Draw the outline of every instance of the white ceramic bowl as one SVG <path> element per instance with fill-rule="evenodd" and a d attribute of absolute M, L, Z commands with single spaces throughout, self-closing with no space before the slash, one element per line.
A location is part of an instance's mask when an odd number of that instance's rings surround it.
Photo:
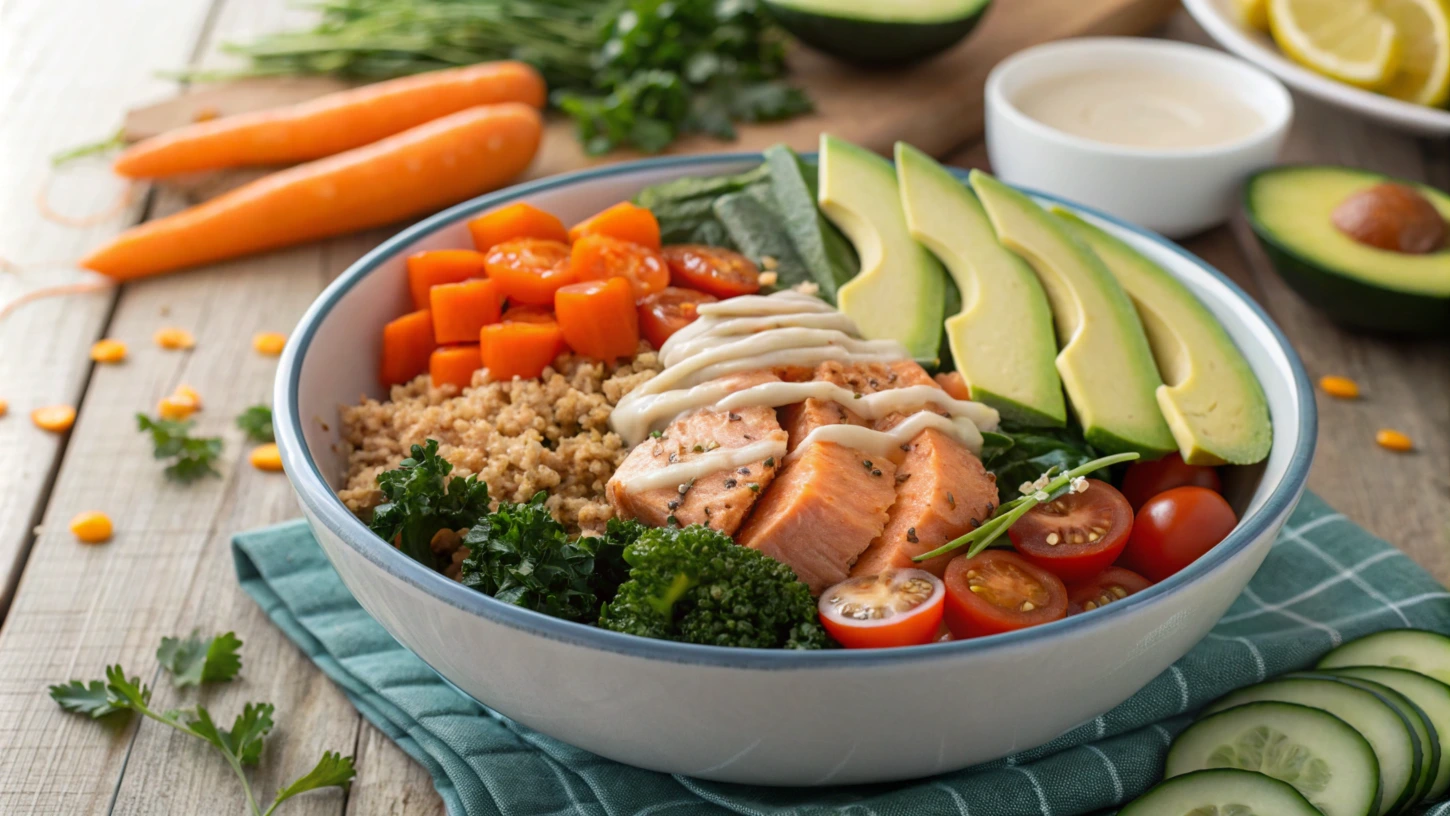
<path fill-rule="evenodd" d="M 612 759 L 651 769 L 717 780 L 778 785 L 818 785 L 900 780 L 950 771 L 1039 745 L 1119 704 L 1204 637 L 1254 573 L 1303 489 L 1315 439 L 1314 401 L 1303 369 L 1281 333 L 1240 289 L 1201 261 L 1163 239 L 1081 208 L 1073 208 L 1145 253 L 1183 280 L 1220 320 L 1247 356 L 1268 395 L 1276 441 L 1259 472 L 1240 471 L 1230 493 L 1243 521 L 1222 544 L 1175 577 L 1109 607 L 1036 628 L 977 640 L 888 650 L 802 652 L 731 649 L 644 639 L 559 620 L 486 597 L 416 563 L 370 532 L 333 494 L 346 468 L 338 431 L 339 407 L 382 392 L 376 380 L 380 328 L 407 308 L 405 256 L 420 249 L 469 246 L 465 219 L 501 204 L 522 199 L 572 221 L 631 196 L 645 185 L 682 176 L 737 172 L 762 160 L 758 153 L 658 159 L 546 179 L 475 199 L 411 227 L 364 257 L 326 289 L 298 324 L 281 362 L 275 392 L 277 435 L 287 473 L 313 530 L 350 591 L 389 632 L 458 688 L 525 725 Z M 943 705 L 967 694 L 970 705 Z"/>
<path fill-rule="evenodd" d="M 1450 136 L 1450 110 L 1431 108 L 1395 99 L 1330 79 L 1296 63 L 1281 52 L 1267 33 L 1250 29 L 1238 20 L 1232 9 L 1233 0 L 1183 0 L 1186 9 L 1211 37 L 1228 50 L 1270 71 L 1293 89 L 1393 128 L 1425 136 Z"/>
<path fill-rule="evenodd" d="M 1218 51 L 1184 43 L 1132 38 L 1084 38 L 1055 42 L 1028 48 L 999 63 L 988 76 L 985 88 L 985 126 L 988 151 L 993 170 L 1004 181 L 1071 199 L 1172 237 L 1182 237 L 1224 222 L 1237 207 L 1240 184 L 1249 174 L 1274 163 L 1292 120 L 1292 98 L 1279 82 L 1262 71 Z M 1141 71 L 1157 74 L 1174 74 L 1219 86 L 1252 107 L 1261 117 L 1262 125 L 1248 137 L 1220 145 L 1187 149 L 1142 148 L 1111 144 L 1065 133 L 1025 115 L 1014 102 L 1019 94 L 1036 84 L 1083 71 L 1104 69 Z"/>

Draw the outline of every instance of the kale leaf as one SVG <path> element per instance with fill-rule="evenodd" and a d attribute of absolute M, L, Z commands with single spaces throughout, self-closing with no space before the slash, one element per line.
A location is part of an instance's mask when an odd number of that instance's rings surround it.
<path fill-rule="evenodd" d="M 386 501 L 373 509 L 370 528 L 381 537 L 397 546 L 404 553 L 433 569 L 440 568 L 439 557 L 431 547 L 432 540 L 440 530 L 460 530 L 472 527 L 488 514 L 490 502 L 486 483 L 478 481 L 476 476 L 449 479 L 453 466 L 439 455 L 437 440 L 428 439 L 425 446 L 412 445 L 410 457 L 402 461 L 398 468 L 380 473 L 376 482 Z"/>
<path fill-rule="evenodd" d="M 556 617 L 578 621 L 592 620 L 599 605 L 591 583 L 595 564 L 594 551 L 583 541 L 571 541 L 565 529 L 544 504 L 547 494 L 541 491 L 526 503 L 501 502 L 497 511 L 480 519 L 464 537 L 464 543 L 471 551 L 462 565 L 460 582 L 503 601 Z"/>

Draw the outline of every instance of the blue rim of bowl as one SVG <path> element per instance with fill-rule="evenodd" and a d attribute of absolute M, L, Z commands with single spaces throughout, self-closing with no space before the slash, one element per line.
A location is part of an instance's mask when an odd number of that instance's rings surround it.
<path fill-rule="evenodd" d="M 1117 617 L 1162 600 L 1183 585 L 1223 565 L 1290 513 L 1305 485 L 1317 435 L 1317 417 L 1312 390 L 1302 363 L 1283 333 L 1260 306 L 1224 274 L 1168 239 L 1096 210 L 1050 195 L 1029 190 L 1023 192 L 1102 219 L 1161 245 L 1210 274 L 1237 296 L 1269 330 L 1290 364 L 1298 403 L 1299 439 L 1282 479 L 1258 510 L 1243 521 L 1219 545 L 1183 571 L 1143 591 L 1097 611 L 1032 628 L 978 639 L 891 649 L 805 651 L 722 647 L 649 639 L 556 618 L 496 600 L 421 565 L 375 535 L 347 509 L 325 479 L 302 438 L 298 400 L 302 363 L 318 328 L 340 298 L 367 275 L 411 243 L 459 219 L 528 195 L 595 180 L 653 170 L 763 161 L 760 153 L 718 153 L 696 156 L 655 158 L 585 170 L 517 185 L 464 202 L 405 229 L 362 257 L 325 289 L 302 317 L 280 360 L 275 389 L 277 436 L 290 481 L 306 509 L 338 538 L 385 572 L 452 606 L 496 623 L 554 640 L 597 650 L 656 660 L 744 669 L 788 670 L 878 666 L 951 657 L 1014 646 L 1110 624 Z M 953 173 L 965 182 L 967 173 L 951 167 Z"/>

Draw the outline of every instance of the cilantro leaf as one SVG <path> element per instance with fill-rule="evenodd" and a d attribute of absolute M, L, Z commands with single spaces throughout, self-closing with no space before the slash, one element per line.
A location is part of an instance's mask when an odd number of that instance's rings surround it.
<path fill-rule="evenodd" d="M 460 530 L 473 526 L 489 512 L 488 486 L 473 476 L 449 479 L 453 466 L 439 455 L 437 440 L 428 439 L 425 446 L 412 445 L 410 458 L 403 460 L 398 468 L 377 475 L 377 484 L 386 501 L 374 509 L 370 529 L 414 559 L 435 569 L 440 568 L 439 559 L 430 546 L 434 536 L 443 529 Z"/>
<path fill-rule="evenodd" d="M 241 661 L 238 651 L 243 643 L 231 632 L 203 641 L 194 634 L 186 638 L 164 638 L 156 656 L 164 668 L 171 672 L 176 686 L 183 687 L 208 682 L 224 682 L 235 678 L 240 669 Z"/>
<path fill-rule="evenodd" d="M 271 703 L 248 703 L 236 718 L 230 730 L 219 728 L 205 707 L 199 706 L 189 712 L 184 724 L 189 732 L 207 741 L 228 757 L 244 765 L 254 765 L 259 761 L 264 739 L 274 725 L 272 718 L 274 707 Z"/>
<path fill-rule="evenodd" d="M 273 423 L 273 414 L 271 408 L 265 405 L 259 404 L 249 407 L 236 418 L 236 423 L 244 432 L 250 440 L 261 443 L 272 442 L 275 438 Z"/>
<path fill-rule="evenodd" d="M 305 792 L 330 787 L 338 787 L 346 791 L 356 774 L 353 757 L 344 757 L 336 752 L 325 752 L 315 767 L 305 775 L 283 787 L 278 793 L 267 814 L 272 813 L 280 803 L 292 797 Z"/>
<path fill-rule="evenodd" d="M 50 696 L 66 711 L 85 714 L 94 719 L 102 718 L 123 711 L 129 712 L 130 708 L 125 702 L 112 697 L 107 688 L 106 684 L 98 680 L 88 683 L 74 680 L 65 684 L 53 685 L 49 687 Z"/>
<path fill-rule="evenodd" d="M 169 479 L 184 483 L 188 483 L 207 475 L 221 476 L 213 464 L 222 452 L 222 440 L 218 437 L 196 438 L 189 436 L 193 423 L 187 420 L 152 419 L 138 412 L 137 417 L 139 430 L 151 433 L 154 457 L 159 460 L 175 459 L 164 471 Z"/>

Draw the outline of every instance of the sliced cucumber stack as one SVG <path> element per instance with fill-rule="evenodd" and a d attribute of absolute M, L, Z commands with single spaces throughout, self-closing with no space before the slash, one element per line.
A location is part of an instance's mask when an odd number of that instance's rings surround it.
<path fill-rule="evenodd" d="M 1358 678 L 1380 683 L 1402 694 L 1415 704 L 1427 719 L 1430 732 L 1439 746 L 1439 761 L 1435 776 L 1428 790 L 1427 801 L 1436 801 L 1444 797 L 1450 786 L 1450 686 L 1432 678 L 1409 670 L 1383 667 L 1345 667 L 1333 669 L 1332 673 L 1339 676 Z"/>
<path fill-rule="evenodd" d="M 1335 673 L 1298 673 L 1290 677 L 1322 677 L 1339 680 L 1375 693 L 1399 711 L 1401 715 L 1409 726 L 1420 749 L 1420 763 L 1417 773 L 1417 780 L 1411 802 L 1417 802 L 1426 800 L 1437 773 L 1440 760 L 1439 743 L 1432 724 L 1423 710 L 1406 697 L 1390 687 L 1371 680 L 1342 676 Z"/>
<path fill-rule="evenodd" d="M 1318 664 L 1318 668 L 1325 669 L 1354 666 L 1378 666 L 1405 669 L 1423 674 L 1445 683 L 1450 683 L 1450 637 L 1422 630 L 1389 630 L 1367 636 L 1343 645 L 1327 654 Z"/>
<path fill-rule="evenodd" d="M 1420 745 L 1406 717 L 1385 698 L 1371 691 L 1334 679 L 1311 677 L 1286 677 L 1240 690 L 1220 699 L 1205 711 L 1210 714 L 1253 702 L 1274 701 L 1294 703 L 1324 710 L 1349 724 L 1369 742 L 1378 760 L 1380 779 L 1379 816 L 1397 811 L 1415 800 L 1421 764 Z"/>
<path fill-rule="evenodd" d="M 1243 770 L 1217 769 L 1199 771 L 1172 778 L 1160 784 L 1120 811 L 1118 816 L 1152 816 L 1213 814 L 1217 816 L 1322 816 L 1320 812 L 1291 785 L 1261 774 Z"/>
<path fill-rule="evenodd" d="M 1374 750 L 1361 734 L 1344 721 L 1320 709 L 1297 704 L 1269 701 L 1242 705 L 1202 718 L 1177 737 L 1166 760 L 1165 777 L 1177 777 L 1207 769 L 1228 768 L 1259 772 L 1291 785 L 1326 816 L 1371 816 L 1377 812 L 1380 769 Z"/>

